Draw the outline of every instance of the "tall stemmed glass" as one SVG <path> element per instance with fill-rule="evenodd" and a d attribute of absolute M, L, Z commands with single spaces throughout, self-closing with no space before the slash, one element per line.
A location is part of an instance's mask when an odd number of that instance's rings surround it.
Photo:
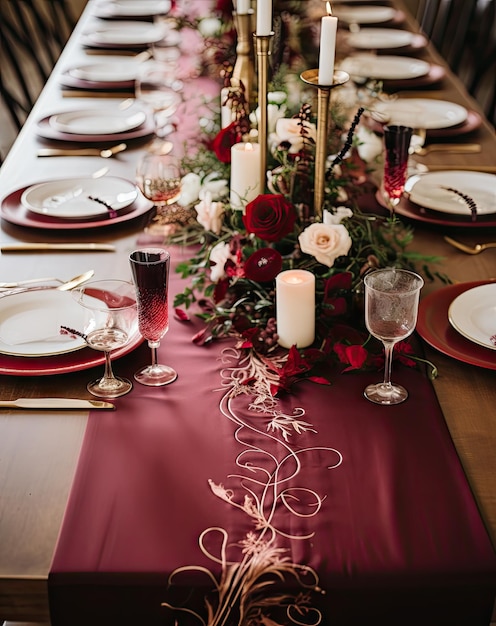
<path fill-rule="evenodd" d="M 383 194 L 388 207 L 393 213 L 403 194 L 407 175 L 407 173 L 410 143 L 413 131 L 411 127 L 396 125 L 389 125 L 384 127 L 384 137 L 385 151 L 383 185 Z"/>
<path fill-rule="evenodd" d="M 365 276 L 365 323 L 369 332 L 383 343 L 385 354 L 385 369 L 383 382 L 367 386 L 364 392 L 365 397 L 376 404 L 387 405 L 394 405 L 403 402 L 408 396 L 408 392 L 403 386 L 391 383 L 391 373 L 392 357 L 395 344 L 409 336 L 413 331 L 416 324 L 420 291 L 424 283 L 423 279 L 416 273 L 406 270 L 390 268 L 373 271 Z"/>
<path fill-rule="evenodd" d="M 116 377 L 113 372 L 111 362 L 111 352 L 127 343 L 136 321 L 137 313 L 136 298 L 133 284 L 127 281 L 119 280 L 98 280 L 87 283 L 73 292 L 78 303 L 84 308 L 85 314 L 84 332 L 85 340 L 88 346 L 105 354 L 105 368 L 103 377 L 88 383 L 87 388 L 89 392 L 98 397 L 105 398 L 116 398 L 126 394 L 132 389 L 132 382 L 125 378 Z"/>
<path fill-rule="evenodd" d="M 181 102 L 181 96 L 177 90 L 178 85 L 175 81 L 170 65 L 162 62 L 151 61 L 143 64 L 136 79 L 135 86 L 135 94 L 137 99 L 152 109 L 154 118 L 156 139 L 148 149 L 157 154 L 167 154 L 172 148 L 172 143 L 165 138 L 173 132 L 174 127 L 171 121 L 173 116 Z"/>
<path fill-rule="evenodd" d="M 142 336 L 146 339 L 151 350 L 151 364 L 145 367 L 134 374 L 135 380 L 142 384 L 150 386 L 160 386 L 172 383 L 177 377 L 177 373 L 173 368 L 158 363 L 157 352 L 161 340 L 167 332 L 169 327 L 168 296 L 168 283 L 170 260 L 170 256 L 168 252 L 160 248 L 146 248 L 136 250 L 130 254 L 130 264 L 137 297 L 139 330 Z"/>

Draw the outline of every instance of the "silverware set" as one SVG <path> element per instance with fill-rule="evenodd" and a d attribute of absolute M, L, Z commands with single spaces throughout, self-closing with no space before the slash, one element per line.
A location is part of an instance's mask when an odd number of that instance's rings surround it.
<path fill-rule="evenodd" d="M 0 297 L 30 291 L 49 289 L 54 289 L 60 291 L 69 291 L 89 280 L 94 274 L 94 270 L 89 270 L 68 280 L 64 281 L 58 278 L 44 278 L 23 280 L 15 282 L 6 282 L 0 283 Z M 55 282 L 60 283 L 57 287 L 46 283 Z"/>

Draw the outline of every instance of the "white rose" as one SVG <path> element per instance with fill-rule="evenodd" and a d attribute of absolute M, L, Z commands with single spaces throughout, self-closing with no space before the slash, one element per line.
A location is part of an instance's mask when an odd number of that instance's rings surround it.
<path fill-rule="evenodd" d="M 340 206 L 332 212 L 324 209 L 323 218 L 323 223 L 329 225 L 335 225 L 340 224 L 343 219 L 353 217 L 353 211 L 346 207 Z"/>
<path fill-rule="evenodd" d="M 301 133 L 300 120 L 296 118 L 282 118 L 277 121 L 275 131 L 276 137 L 278 144 L 284 141 L 290 143 L 291 147 L 289 151 L 291 153 L 297 153 L 303 148 L 303 140 Z M 305 127 L 307 132 L 307 136 L 311 137 L 316 142 L 316 128 L 314 124 L 305 121 Z"/>
<path fill-rule="evenodd" d="M 201 180 L 199 175 L 194 173 L 188 173 L 182 178 L 181 185 L 181 195 L 177 203 L 182 206 L 188 206 L 199 199 L 199 195 L 201 187 Z"/>
<path fill-rule="evenodd" d="M 209 259 L 213 264 L 211 268 L 211 281 L 216 282 L 225 277 L 225 265 L 228 259 L 233 258 L 230 252 L 230 245 L 226 242 L 220 242 L 215 245 L 211 251 Z"/>
<path fill-rule="evenodd" d="M 275 131 L 277 123 L 281 119 L 283 119 L 286 111 L 286 107 L 275 104 L 270 104 L 270 102 L 267 106 L 267 124 L 268 132 L 271 133 Z M 255 112 L 250 114 L 250 119 L 252 123 L 258 126 L 260 119 L 260 110 L 258 107 Z"/>
<path fill-rule="evenodd" d="M 299 241 L 301 249 L 304 253 L 312 255 L 319 262 L 329 267 L 332 267 L 337 257 L 348 254 L 352 244 L 351 238 L 346 228 L 340 224 L 331 224 L 313 223 L 306 228 L 299 236 Z"/>
<path fill-rule="evenodd" d="M 269 104 L 273 104 L 279 106 L 280 106 L 286 102 L 287 98 L 287 94 L 283 91 L 276 91 L 272 92 L 268 92 L 267 96 L 268 102 Z"/>
<path fill-rule="evenodd" d="M 194 207 L 197 213 L 197 221 L 207 230 L 211 231 L 216 234 L 220 233 L 222 226 L 222 218 L 224 211 L 224 206 L 222 202 L 213 202 L 211 198 L 211 194 L 207 192 L 204 199 Z"/>
<path fill-rule="evenodd" d="M 207 193 L 211 194 L 212 199 L 217 200 L 227 196 L 229 190 L 228 185 L 228 181 L 225 179 L 220 179 L 216 178 L 217 173 L 213 173 L 208 175 L 204 180 L 201 188 L 199 194 L 199 200 L 205 199 Z"/>
<path fill-rule="evenodd" d="M 374 133 L 359 125 L 355 132 L 358 143 L 357 144 L 357 150 L 360 157 L 364 162 L 368 163 L 376 159 L 380 155 L 382 155 L 383 149 L 383 140 Z"/>
<path fill-rule="evenodd" d="M 198 29 L 202 35 L 205 38 L 214 36 L 221 31 L 222 23 L 216 18 L 205 18 L 200 21 L 198 25 Z"/>

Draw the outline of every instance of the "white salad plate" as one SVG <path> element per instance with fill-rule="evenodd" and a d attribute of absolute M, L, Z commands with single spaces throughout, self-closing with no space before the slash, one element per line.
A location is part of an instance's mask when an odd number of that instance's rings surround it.
<path fill-rule="evenodd" d="M 35 290 L 6 296 L 0 299 L 0 353 L 17 356 L 28 357 L 47 356 L 68 353 L 85 347 L 86 343 L 82 338 L 76 335 L 59 333 L 62 325 L 77 330 L 84 328 L 85 318 L 85 311 L 75 300 L 71 292 L 64 292 L 51 288 L 44 290 Z"/>
<path fill-rule="evenodd" d="M 414 33 L 404 30 L 384 28 L 364 28 L 355 33 L 350 33 L 347 38 L 347 41 L 350 46 L 360 49 L 381 49 L 400 48 L 411 45 L 415 41 L 415 37 Z"/>
<path fill-rule="evenodd" d="M 138 192 L 135 184 L 124 179 L 109 176 L 101 178 L 69 178 L 44 182 L 29 187 L 21 194 L 21 204 L 32 212 L 53 218 L 68 219 L 85 219 L 101 217 L 111 211 L 119 211 L 131 205 L 138 198 Z"/>
<path fill-rule="evenodd" d="M 132 0 L 112 0 L 102 4 L 96 8 L 96 15 L 103 17 L 145 17 L 164 14 L 168 13 L 171 7 L 171 0 L 140 0 L 136 2 Z"/>
<path fill-rule="evenodd" d="M 68 74 L 80 80 L 96 82 L 117 82 L 132 81 L 136 79 L 140 66 L 140 62 L 136 62 L 130 57 L 117 57 L 110 60 L 107 59 L 101 62 L 88 64 L 73 68 L 69 70 Z"/>
<path fill-rule="evenodd" d="M 396 16 L 396 11 L 393 7 L 375 6 L 355 6 L 337 5 L 332 13 L 340 19 L 348 23 L 365 24 L 381 23 L 390 21 Z"/>
<path fill-rule="evenodd" d="M 475 343 L 496 351 L 496 284 L 490 283 L 469 289 L 455 298 L 448 309 L 448 315 L 450 323 L 461 335 Z"/>
<path fill-rule="evenodd" d="M 447 128 L 461 124 L 467 120 L 468 112 L 466 108 L 460 105 L 447 101 L 419 98 L 401 99 L 378 102 L 373 105 L 372 115 L 375 119 L 382 120 L 390 124 L 399 124 L 429 130 Z"/>
<path fill-rule="evenodd" d="M 98 45 L 114 45 L 123 46 L 127 45 L 134 46 L 147 45 L 158 41 L 163 38 L 165 30 L 164 26 L 141 21 L 118 21 L 108 23 L 92 32 L 86 35 L 88 42 L 92 42 Z"/>
<path fill-rule="evenodd" d="M 84 135 L 92 135 L 121 133 L 135 129 L 142 125 L 146 119 L 146 115 L 144 111 L 122 111 L 114 109 L 106 111 L 103 109 L 85 109 L 81 110 L 70 111 L 50 116 L 49 121 L 50 127 L 59 132 Z"/>
<path fill-rule="evenodd" d="M 431 67 L 429 63 L 425 61 L 411 57 L 396 56 L 390 55 L 377 56 L 372 54 L 363 53 L 350 56 L 342 62 L 340 68 L 353 76 L 381 80 L 388 80 L 409 79 L 416 78 L 427 75 Z"/>
<path fill-rule="evenodd" d="M 445 170 L 447 171 L 431 172 L 413 176 L 406 181 L 405 189 L 410 201 L 425 208 L 455 215 L 471 216 L 471 210 L 466 200 L 462 199 L 461 193 L 475 202 L 477 215 L 484 215 L 496 213 L 496 175 L 488 173 L 459 170 Z"/>

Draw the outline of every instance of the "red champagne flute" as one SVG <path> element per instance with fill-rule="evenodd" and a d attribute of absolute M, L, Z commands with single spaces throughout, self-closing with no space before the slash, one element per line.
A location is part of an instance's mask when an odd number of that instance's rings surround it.
<path fill-rule="evenodd" d="M 388 207 L 392 212 L 399 202 L 403 194 L 406 180 L 410 145 L 413 129 L 407 126 L 393 125 L 384 126 L 384 133 L 385 155 L 384 164 L 383 193 Z"/>
<path fill-rule="evenodd" d="M 172 383 L 177 377 L 177 373 L 173 368 L 158 363 L 157 354 L 161 339 L 165 336 L 169 327 L 168 296 L 168 283 L 170 260 L 170 254 L 162 248 L 146 248 L 133 251 L 129 258 L 137 299 L 139 332 L 146 339 L 151 350 L 151 364 L 143 368 L 134 374 L 135 381 L 150 386 L 160 386 Z"/>

